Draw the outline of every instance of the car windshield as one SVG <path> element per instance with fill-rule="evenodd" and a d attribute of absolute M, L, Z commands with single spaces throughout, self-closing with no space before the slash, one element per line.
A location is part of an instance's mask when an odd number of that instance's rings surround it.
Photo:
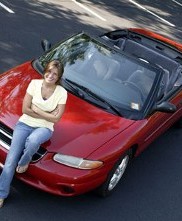
<path fill-rule="evenodd" d="M 58 44 L 47 53 L 39 58 L 39 61 L 44 68 L 47 62 L 54 59 L 58 59 L 64 63 L 65 70 L 63 77 L 63 86 L 73 93 L 82 98 L 106 109 L 105 106 L 109 105 L 110 112 L 120 113 L 120 115 L 124 115 L 132 119 L 133 113 L 140 112 L 144 107 L 151 92 L 155 80 L 157 68 L 153 67 L 146 61 L 133 58 L 128 55 L 120 53 L 117 49 L 108 46 L 84 33 L 79 34 L 74 36 L 65 41 Z"/>

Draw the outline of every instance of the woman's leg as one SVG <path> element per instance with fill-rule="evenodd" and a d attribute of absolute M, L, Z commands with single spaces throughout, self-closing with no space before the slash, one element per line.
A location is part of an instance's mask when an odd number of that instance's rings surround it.
<path fill-rule="evenodd" d="M 35 129 L 34 129 L 27 139 L 25 144 L 25 148 L 23 152 L 23 154 L 20 159 L 18 163 L 18 166 L 22 167 L 28 165 L 32 159 L 33 156 L 37 151 L 42 143 L 47 142 L 45 141 L 49 140 L 52 135 L 53 132 L 50 129 L 46 128 L 37 128 Z"/>
<path fill-rule="evenodd" d="M 24 124 L 20 122 L 18 122 L 14 130 L 10 149 L 7 156 L 0 178 L 0 198 L 3 199 L 7 197 L 9 193 L 10 185 L 14 175 L 15 171 L 15 169 L 17 165 L 22 153 L 25 146 L 25 143 L 27 138 L 31 132 L 31 129 Z"/>

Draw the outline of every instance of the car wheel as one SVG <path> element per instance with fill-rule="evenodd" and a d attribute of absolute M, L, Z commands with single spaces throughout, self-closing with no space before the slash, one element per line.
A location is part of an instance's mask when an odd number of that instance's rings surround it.
<path fill-rule="evenodd" d="M 105 197 L 109 195 L 113 192 L 123 176 L 128 165 L 131 157 L 131 151 L 129 151 L 123 155 L 118 161 L 110 172 L 106 181 L 96 190 L 97 194 L 103 197 Z"/>

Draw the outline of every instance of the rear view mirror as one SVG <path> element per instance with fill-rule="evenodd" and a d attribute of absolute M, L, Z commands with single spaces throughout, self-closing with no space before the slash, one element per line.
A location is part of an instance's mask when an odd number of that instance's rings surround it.
<path fill-rule="evenodd" d="M 48 40 L 44 39 L 41 41 L 41 43 L 42 47 L 45 52 L 49 51 L 50 47 L 51 49 L 51 44 Z"/>
<path fill-rule="evenodd" d="M 176 110 L 176 106 L 169 102 L 163 102 L 161 103 L 157 105 L 156 104 L 155 111 L 157 111 L 169 113 L 174 113 Z"/>

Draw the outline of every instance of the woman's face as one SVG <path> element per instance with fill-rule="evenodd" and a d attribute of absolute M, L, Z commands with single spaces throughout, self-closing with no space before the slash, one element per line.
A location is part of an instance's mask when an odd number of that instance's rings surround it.
<path fill-rule="evenodd" d="M 57 82 L 59 77 L 58 74 L 58 69 L 55 67 L 54 67 L 50 69 L 44 74 L 44 79 L 46 82 L 47 83 L 52 84 L 56 84 L 56 82 Z"/>

